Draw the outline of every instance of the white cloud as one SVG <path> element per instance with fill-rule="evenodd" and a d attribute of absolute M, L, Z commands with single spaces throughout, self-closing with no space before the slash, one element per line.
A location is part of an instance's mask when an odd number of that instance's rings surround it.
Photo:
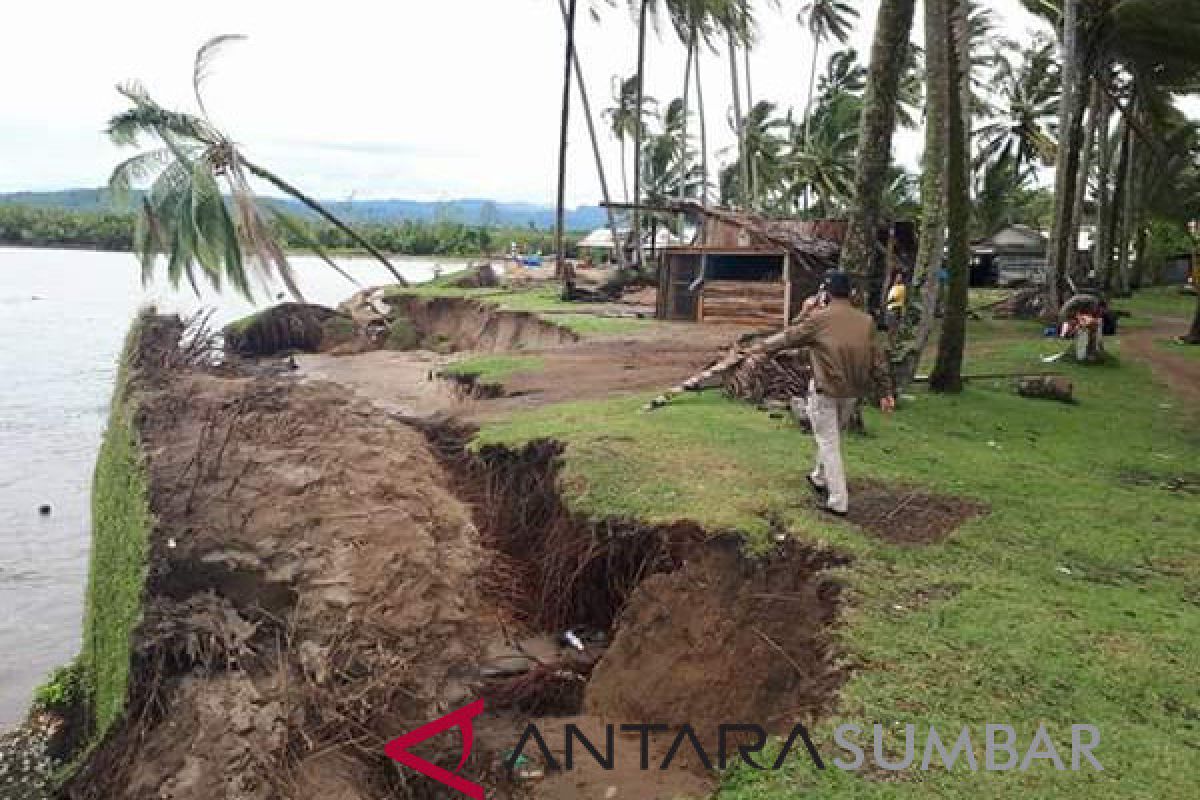
<path fill-rule="evenodd" d="M 488 0 L 289 2 L 274 0 L 213 0 L 191 11 L 149 0 L 8 3 L 0 39 L 0 74 L 5 75 L 5 97 L 0 109 L 0 190 L 43 189 L 102 184 L 118 155 L 100 135 L 107 117 L 121 106 L 113 85 L 137 77 L 165 104 L 191 105 L 191 60 L 197 46 L 214 34 L 239 31 L 251 37 L 223 54 L 205 90 L 210 111 L 256 158 L 318 196 L 445 199 L 470 195 L 545 203 L 554 198 L 563 43 L 557 0 Z M 782 14 L 762 8 L 762 39 L 752 58 L 754 95 L 782 105 L 803 105 L 812 44 L 794 20 L 798 3 L 785 0 Z M 601 25 L 581 13 L 579 45 L 596 112 L 610 105 L 612 76 L 632 74 L 636 55 L 633 19 L 624 4 L 604 11 Z M 684 54 L 665 18 L 649 46 L 647 92 L 664 102 L 682 91 Z M 725 118 L 731 95 L 725 53 L 707 53 L 702 64 L 711 148 L 717 154 L 734 143 Z M 591 151 L 577 100 L 571 135 L 569 199 L 573 203 L 596 203 L 599 193 Z M 1032 21 L 1016 0 L 993 4 L 1014 35 L 1021 36 Z M 863 0 L 863 20 L 853 42 L 865 59 L 878 0 Z M 920 136 L 909 131 L 898 138 L 898 155 L 911 166 L 919 150 Z M 603 146 L 613 188 L 619 192 L 618 146 L 606 136 Z"/>

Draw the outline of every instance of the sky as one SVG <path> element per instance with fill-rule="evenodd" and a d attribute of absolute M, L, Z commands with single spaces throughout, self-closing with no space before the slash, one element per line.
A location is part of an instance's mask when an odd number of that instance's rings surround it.
<path fill-rule="evenodd" d="M 249 36 L 223 52 L 203 90 L 210 114 L 258 161 L 319 198 L 447 200 L 470 197 L 551 205 L 555 197 L 564 36 L 557 0 L 338 0 L 212 0 L 184 15 L 158 0 L 46 0 L 6 4 L 0 39 L 0 71 L 5 83 L 0 113 L 0 192 L 101 186 L 122 154 L 102 134 L 107 118 L 123 107 L 114 85 L 138 78 L 163 105 L 194 110 L 191 78 L 194 53 L 210 37 L 227 32 Z M 755 99 L 803 108 L 813 45 L 795 19 L 801 0 L 781 0 L 782 12 L 761 1 L 760 40 L 750 59 Z M 616 9 L 592 0 L 602 10 L 599 24 L 581 12 L 578 46 L 595 114 L 612 105 L 613 79 L 632 74 L 636 65 L 636 27 L 624 2 Z M 735 142 L 726 117 L 732 98 L 726 53 L 705 53 L 701 65 L 712 155 L 719 160 Z M 663 104 L 682 94 L 685 55 L 665 17 L 648 44 L 646 92 Z M 601 191 L 577 93 L 570 132 L 568 204 L 599 203 Z M 1041 25 L 1014 0 L 991 3 L 1007 35 L 1023 42 Z M 866 60 L 879 0 L 859 0 L 864 14 L 852 41 Z M 620 156 L 616 140 L 604 133 L 602 145 L 611 188 L 620 195 Z M 898 159 L 913 168 L 920 151 L 920 132 L 901 132 L 895 144 Z"/>

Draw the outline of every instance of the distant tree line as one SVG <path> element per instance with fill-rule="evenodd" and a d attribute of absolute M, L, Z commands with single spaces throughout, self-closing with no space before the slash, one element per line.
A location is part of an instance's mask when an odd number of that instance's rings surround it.
<path fill-rule="evenodd" d="M 467 224 L 448 220 L 430 222 L 410 221 L 359 224 L 354 227 L 374 247 L 387 252 L 421 256 L 473 256 L 506 252 L 514 241 L 522 252 L 550 252 L 553 248 L 553 233 L 529 227 L 499 227 Z M 135 225 L 133 212 L 105 211 L 87 211 L 37 207 L 14 204 L 0 204 L 0 244 L 41 247 L 65 247 L 117 251 L 132 251 Z M 293 216 L 293 226 L 279 228 L 280 241 L 290 248 L 305 249 L 307 245 L 298 233 L 302 230 L 325 249 L 343 251 L 357 249 L 346 234 L 323 222 Z M 573 251 L 577 236 L 572 238 L 568 250 Z"/>

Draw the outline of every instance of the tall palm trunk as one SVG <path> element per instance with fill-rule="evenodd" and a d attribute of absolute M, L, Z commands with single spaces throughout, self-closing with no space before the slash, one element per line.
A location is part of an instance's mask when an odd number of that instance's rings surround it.
<path fill-rule="evenodd" d="M 930 389 L 940 392 L 959 392 L 962 388 L 962 365 L 965 345 L 970 253 L 969 236 L 970 197 L 964 152 L 968 149 L 965 119 L 961 105 L 960 82 L 965 79 L 956 50 L 965 44 L 966 31 L 958 38 L 951 29 L 947 38 L 948 60 L 952 80 L 947 111 L 949 132 L 947 149 L 948 225 L 949 250 L 947 267 L 949 272 L 946 307 L 935 367 L 930 378 Z M 947 15 L 952 25 L 963 22 L 963 0 L 946 0 L 948 9 Z"/>
<path fill-rule="evenodd" d="M 1185 342 L 1195 345 L 1200 345 L 1200 293 L 1198 293 L 1196 310 L 1189 333 L 1185 337 Z"/>
<path fill-rule="evenodd" d="M 621 167 L 623 190 L 624 200 L 627 205 L 631 202 L 628 179 L 628 162 L 625 136 L 621 135 L 619 142 L 619 155 L 621 163 Z"/>
<path fill-rule="evenodd" d="M 641 183 L 643 159 L 642 148 L 644 125 L 642 114 L 644 103 L 644 77 L 646 46 L 647 22 L 650 0 L 642 0 L 639 15 L 636 107 L 635 111 L 636 119 L 634 142 L 634 180 L 633 201 L 636 207 L 641 205 Z M 632 227 L 636 251 L 637 268 L 641 270 L 645 268 L 645 262 L 641 231 L 641 208 L 634 208 Z"/>
<path fill-rule="evenodd" d="M 747 101 L 746 110 L 748 115 L 754 112 L 755 103 L 751 80 L 751 65 L 750 58 L 751 48 L 748 43 L 743 49 L 744 77 Z M 751 156 L 749 160 L 749 186 L 750 208 L 757 207 L 759 196 L 759 180 L 757 159 Z"/>
<path fill-rule="evenodd" d="M 819 37 L 813 36 L 813 50 L 802 129 L 802 139 L 806 151 L 808 150 L 810 141 L 810 122 L 812 113 L 816 79 L 819 61 L 819 56 L 821 41 Z M 802 205 L 804 211 L 808 211 L 810 204 L 810 186 L 805 184 Z"/>
<path fill-rule="evenodd" d="M 813 50 L 811 67 L 808 84 L 803 124 L 803 141 L 807 144 L 810 132 L 810 119 L 812 111 L 815 91 L 815 86 L 819 61 L 819 55 L 821 40 L 814 36 L 813 41 Z"/>
<path fill-rule="evenodd" d="M 738 190 L 735 197 L 739 205 L 748 206 L 749 172 L 746 148 L 745 121 L 743 114 L 741 100 L 741 90 L 738 72 L 736 31 L 731 28 L 728 33 L 730 70 L 735 121 L 738 144 L 738 153 L 739 173 Z"/>
<path fill-rule="evenodd" d="M 566 268 L 564 239 L 565 223 L 566 161 L 568 152 L 572 71 L 574 66 L 575 22 L 576 18 L 577 0 L 569 0 L 566 23 L 566 52 L 564 60 L 564 69 L 561 112 L 555 234 L 556 276 L 565 279 L 569 276 Z"/>
<path fill-rule="evenodd" d="M 1092 82 L 1087 112 L 1087 121 L 1083 136 L 1083 141 L 1073 197 L 1073 204 L 1068 235 L 1070 246 L 1067 251 L 1067 259 L 1064 265 L 1064 273 L 1077 283 L 1080 278 L 1080 262 L 1078 245 L 1086 204 L 1088 184 L 1092 168 L 1092 153 L 1094 149 L 1099 119 L 1103 111 L 1103 94 L 1098 84 Z"/>
<path fill-rule="evenodd" d="M 242 163 L 251 174 L 274 185 L 279 190 L 293 197 L 322 217 L 383 264 L 401 286 L 407 286 L 407 282 L 399 272 L 383 254 L 368 241 L 313 199 L 288 182 L 263 167 L 243 159 Z"/>
<path fill-rule="evenodd" d="M 1128 295 L 1130 290 L 1130 248 L 1136 225 L 1138 185 L 1137 165 L 1139 149 L 1136 136 L 1131 129 L 1127 142 L 1128 152 L 1126 158 L 1120 229 L 1118 240 L 1117 282 L 1116 290 L 1119 295 Z M 1137 114 L 1136 107 L 1133 113 Z"/>
<path fill-rule="evenodd" d="M 686 197 L 686 188 L 688 169 L 688 139 L 689 105 L 693 63 L 697 44 L 697 30 L 693 26 L 687 47 L 683 95 L 683 106 L 684 114 L 682 124 L 682 138 L 679 168 L 679 175 L 678 200 L 683 201 Z"/>
<path fill-rule="evenodd" d="M 1127 184 L 1126 180 L 1129 168 L 1130 141 L 1133 133 L 1127 119 L 1123 117 L 1119 129 L 1120 148 L 1117 167 L 1114 177 L 1114 188 L 1107 221 L 1109 250 L 1107 252 L 1102 276 L 1104 289 L 1108 291 L 1113 289 L 1117 278 L 1116 253 L 1120 243 L 1121 233 L 1121 218 Z"/>
<path fill-rule="evenodd" d="M 694 51 L 697 99 L 697 109 L 699 118 L 702 180 L 701 199 L 702 205 L 707 206 L 708 202 L 709 180 L 709 170 L 706 113 L 703 94 L 703 83 L 701 75 L 701 55 L 700 48 L 696 47 Z"/>
<path fill-rule="evenodd" d="M 1098 185 L 1099 189 L 1097 231 L 1094 261 L 1097 283 L 1106 290 L 1109 284 L 1114 247 L 1113 242 L 1116 201 L 1114 196 L 1113 163 L 1118 146 L 1123 142 L 1125 128 L 1125 123 L 1122 117 L 1115 136 L 1111 131 L 1112 102 L 1106 95 L 1105 108 L 1105 118 L 1101 131 L 1101 145 L 1098 175 Z"/>
<path fill-rule="evenodd" d="M 577 46 L 572 48 L 572 59 L 582 106 L 585 116 L 605 208 L 618 266 L 622 271 L 626 268 L 624 248 L 620 246 L 619 235 L 616 218 L 616 213 L 611 206 L 612 200 L 590 100 Z M 565 0 L 558 0 L 565 25 L 570 26 L 569 10 Z"/>
<path fill-rule="evenodd" d="M 932 332 L 939 285 L 937 273 L 942 263 L 945 240 L 947 144 L 947 115 L 951 81 L 945 32 L 949 29 L 946 0 L 925 0 L 924 16 L 927 68 L 927 95 L 925 145 L 921 188 L 922 206 L 922 224 L 913 281 L 914 302 L 906 315 L 903 334 L 898 338 L 901 343 L 911 342 L 903 353 L 892 354 L 897 366 L 896 382 L 902 389 L 911 382 Z"/>
<path fill-rule="evenodd" d="M 844 270 L 867 276 L 868 306 L 872 311 L 878 308 L 882 289 L 883 265 L 874 253 L 882 213 L 882 201 L 891 159 L 892 140 L 895 128 L 898 91 L 914 16 L 915 0 L 882 0 L 880 4 L 865 95 L 855 179 L 855 194 L 847 231 L 841 254 L 841 265 Z"/>
<path fill-rule="evenodd" d="M 1078 36 L 1079 0 L 1064 0 L 1062 63 L 1062 89 L 1059 106 L 1059 138 L 1056 171 L 1054 217 L 1047 260 L 1046 279 L 1046 315 L 1057 314 L 1061 303 L 1060 283 L 1067 261 L 1069 233 L 1075 183 L 1075 173 L 1078 163 L 1078 146 L 1075 139 L 1079 62 Z"/>
<path fill-rule="evenodd" d="M 973 62 L 972 64 L 969 17 L 970 10 L 965 0 L 952 13 L 948 13 L 949 21 L 958 40 L 956 49 L 960 76 L 958 86 L 961 97 L 960 107 L 963 120 L 966 142 L 963 158 L 969 198 L 971 191 L 972 161 L 971 144 L 973 140 L 974 102 L 972 83 Z M 957 22 L 954 15 L 958 16 Z"/>

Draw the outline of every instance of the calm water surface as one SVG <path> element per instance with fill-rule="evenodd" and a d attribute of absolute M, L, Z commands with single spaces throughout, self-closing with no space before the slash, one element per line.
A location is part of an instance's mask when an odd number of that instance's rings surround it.
<path fill-rule="evenodd" d="M 143 304 L 154 303 L 161 309 L 186 313 L 215 307 L 214 323 L 224 323 L 256 308 L 238 297 L 173 291 L 163 282 L 143 290 L 136 260 L 130 254 L 0 248 L 0 731 L 21 719 L 33 688 L 53 668 L 70 660 L 78 651 L 90 536 L 89 495 L 93 466 L 106 419 L 119 350 L 132 317 Z M 307 301 L 335 305 L 357 289 L 316 259 L 298 257 L 292 260 Z M 378 263 L 348 258 L 341 265 L 365 286 L 391 282 L 390 276 Z M 407 279 L 426 280 L 434 273 L 435 260 L 394 260 Z M 42 504 L 53 507 L 51 516 L 38 515 Z M 257 293 L 272 299 L 276 290 Z"/>

